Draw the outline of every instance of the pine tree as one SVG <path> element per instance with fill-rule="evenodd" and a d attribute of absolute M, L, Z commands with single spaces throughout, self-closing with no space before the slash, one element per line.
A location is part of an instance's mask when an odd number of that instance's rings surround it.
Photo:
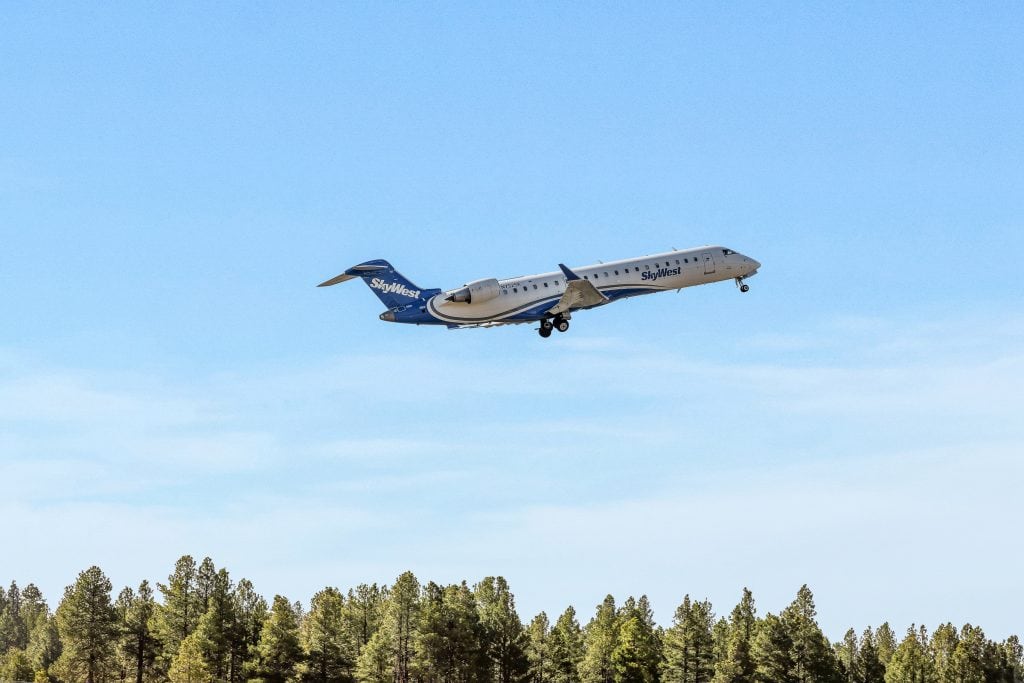
<path fill-rule="evenodd" d="M 21 591 L 21 601 L 20 612 L 21 620 L 24 625 L 26 634 L 26 643 L 33 630 L 49 616 L 49 609 L 40 590 L 34 584 L 30 583 Z"/>
<path fill-rule="evenodd" d="M 574 608 L 570 606 L 562 614 L 551 631 L 550 638 L 551 683 L 580 683 L 579 671 L 585 652 L 584 635 L 576 616 Z"/>
<path fill-rule="evenodd" d="M 38 623 L 30 636 L 30 641 L 26 653 L 35 672 L 47 673 L 60 656 L 62 649 L 56 618 L 50 615 Z"/>
<path fill-rule="evenodd" d="M 506 580 L 502 577 L 487 577 L 474 587 L 474 596 L 479 614 L 486 655 L 490 661 L 493 674 L 493 680 L 497 683 L 514 683 L 524 679 L 529 671 L 529 661 L 526 654 L 528 640 L 526 632 L 515 608 L 514 597 L 510 590 Z"/>
<path fill-rule="evenodd" d="M 184 555 L 176 562 L 174 571 L 168 578 L 168 584 L 157 583 L 158 587 L 163 597 L 163 603 L 158 606 L 155 617 L 155 631 L 163 647 L 162 657 L 164 665 L 169 665 L 181 644 L 197 627 L 203 606 L 197 593 L 197 569 L 194 559 L 188 555 Z"/>
<path fill-rule="evenodd" d="M 230 640 L 230 658 L 231 662 L 229 680 L 233 683 L 237 683 L 246 679 L 246 670 L 252 668 L 255 662 L 259 641 L 263 626 L 269 614 L 269 609 L 265 599 L 256 592 L 251 582 L 244 578 L 239 581 L 232 594 L 232 608 L 235 618 Z"/>
<path fill-rule="evenodd" d="M 618 617 L 613 596 L 607 595 L 603 602 L 598 606 L 595 616 L 588 624 L 585 630 L 585 653 L 579 668 L 581 681 L 585 683 L 613 683 L 615 673 L 612 661 L 612 655 L 618 644 Z"/>
<path fill-rule="evenodd" d="M 34 676 L 34 672 L 30 661 L 24 650 L 15 647 L 11 647 L 4 653 L 0 653 L 0 681 L 8 681 L 12 682 L 21 681 L 30 681 Z"/>
<path fill-rule="evenodd" d="M 944 683 L 948 681 L 952 683 L 985 683 L 984 653 L 985 643 L 985 636 L 981 629 L 968 624 L 962 627 L 959 638 L 949 663 L 946 679 L 939 678 Z"/>
<path fill-rule="evenodd" d="M 59 678 L 68 681 L 84 681 L 88 683 L 104 683 L 112 679 L 112 674 L 116 669 L 116 643 L 118 635 L 117 617 L 111 602 L 111 583 L 98 567 L 94 566 L 80 573 L 75 583 L 65 589 L 64 596 L 57 610 L 56 617 L 62 648 L 62 654 L 54 666 Z"/>
<path fill-rule="evenodd" d="M 391 683 L 397 680 L 395 669 L 395 653 L 391 645 L 391 639 L 385 629 L 380 629 L 371 636 L 370 640 L 360 653 L 356 668 L 356 680 L 362 683 Z"/>
<path fill-rule="evenodd" d="M 886 621 L 878 629 L 876 633 L 876 640 L 879 659 L 883 666 L 887 667 L 897 647 L 896 636 L 889 625 Z"/>
<path fill-rule="evenodd" d="M 465 583 L 443 587 L 431 582 L 425 587 L 414 664 L 414 668 L 419 678 L 427 683 L 443 683 L 457 681 L 470 682 L 491 680 L 489 659 L 487 655 L 484 633 L 473 594 Z"/>
<path fill-rule="evenodd" d="M 759 683 L 791 683 L 795 680 L 792 674 L 793 664 L 791 653 L 792 641 L 782 619 L 769 612 L 759 624 L 754 638 L 752 652 L 755 665 L 755 680 Z"/>
<path fill-rule="evenodd" d="M 237 635 L 237 618 L 232 584 L 228 572 L 222 568 L 214 576 L 205 599 L 206 607 L 196 627 L 196 631 L 201 633 L 199 640 L 206 665 L 212 678 L 216 681 L 227 681 L 232 677 L 233 657 L 233 642 Z"/>
<path fill-rule="evenodd" d="M 782 622 L 789 636 L 791 643 L 792 678 L 799 683 L 823 683 L 840 680 L 838 665 L 834 652 L 815 620 L 816 612 L 812 593 L 805 584 L 798 592 L 796 599 L 781 615 Z"/>
<path fill-rule="evenodd" d="M 728 629 L 728 639 L 725 657 L 716 664 L 715 683 L 753 683 L 756 668 L 752 653 L 753 643 L 757 627 L 756 608 L 751 591 L 744 587 L 740 603 L 735 607 L 730 615 Z"/>
<path fill-rule="evenodd" d="M 410 683 L 412 676 L 413 661 L 416 655 L 416 640 L 421 620 L 421 589 L 418 581 L 412 572 L 405 572 L 397 578 L 390 592 L 390 596 L 385 613 L 385 628 L 390 650 L 394 657 L 394 683 Z"/>
<path fill-rule="evenodd" d="M 170 683 L 210 683 L 214 680 L 208 667 L 203 652 L 202 633 L 195 631 L 182 641 L 170 665 L 168 675 Z"/>
<path fill-rule="evenodd" d="M 906 636 L 896 649 L 886 668 L 885 683 L 938 683 L 931 657 L 928 650 L 929 646 L 927 635 L 923 627 L 917 631 L 913 625 L 908 629 Z"/>
<path fill-rule="evenodd" d="M 937 679 L 943 683 L 955 683 L 952 675 L 951 664 L 959 639 L 957 630 L 950 622 L 937 627 L 932 635 L 929 644 L 930 656 L 932 660 Z"/>
<path fill-rule="evenodd" d="M 344 628 L 344 596 L 335 588 L 328 587 L 315 594 L 310 605 L 310 612 L 303 621 L 301 629 L 301 641 L 305 656 L 305 660 L 300 670 L 300 680 L 310 683 L 340 683 L 351 680 L 354 666 Z"/>
<path fill-rule="evenodd" d="M 844 681 L 847 683 L 855 683 L 855 665 L 859 649 L 856 633 L 853 628 L 849 628 L 844 635 L 843 640 L 835 644 L 833 648 L 837 661 L 840 675 L 838 680 Z"/>
<path fill-rule="evenodd" d="M 272 604 L 270 615 L 263 626 L 258 647 L 258 662 L 256 668 L 257 676 L 265 683 L 285 683 L 295 677 L 297 667 L 303 658 L 299 640 L 299 622 L 295 607 L 284 597 L 276 595 Z"/>
<path fill-rule="evenodd" d="M 211 558 L 206 556 L 200 564 L 196 572 L 195 591 L 197 608 L 200 616 L 208 609 L 211 597 L 216 589 L 217 577 L 218 572 Z"/>
<path fill-rule="evenodd" d="M 662 679 L 669 683 L 706 683 L 714 676 L 714 643 L 712 631 L 714 617 L 708 601 L 691 603 L 690 596 L 686 595 L 682 603 L 677 607 L 673 620 L 673 625 L 665 632 L 665 657 Z"/>
<path fill-rule="evenodd" d="M 375 584 L 360 584 L 354 589 L 349 590 L 343 608 L 343 625 L 347 643 L 348 657 L 354 661 L 382 624 L 387 593 Z"/>
<path fill-rule="evenodd" d="M 140 585 L 137 594 L 129 588 L 125 588 L 119 595 L 116 606 L 120 627 L 120 649 L 126 672 L 130 672 L 129 678 L 138 683 L 154 675 L 156 662 L 160 650 L 159 644 L 151 630 L 152 621 L 156 611 L 156 605 L 152 589 L 145 579 Z"/>
<path fill-rule="evenodd" d="M 854 680 L 858 683 L 884 683 L 885 673 L 885 667 L 882 663 L 877 648 L 875 635 L 869 627 L 862 634 L 859 647 L 854 665 Z"/>
<path fill-rule="evenodd" d="M 528 637 L 527 656 L 529 663 L 529 680 L 533 683 L 551 683 L 552 677 L 551 640 L 551 633 L 549 621 L 546 613 L 542 611 L 531 622 L 527 630 Z"/>
<path fill-rule="evenodd" d="M 12 581 L 2 610 L 0 610 L 0 648 L 0 655 L 12 648 L 23 649 L 28 645 L 28 631 L 23 618 L 22 609 L 21 594 L 16 582 Z"/>

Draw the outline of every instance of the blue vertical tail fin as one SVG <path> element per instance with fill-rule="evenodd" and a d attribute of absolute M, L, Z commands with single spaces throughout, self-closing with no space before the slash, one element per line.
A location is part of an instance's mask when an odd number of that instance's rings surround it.
<path fill-rule="evenodd" d="M 317 285 L 321 287 L 329 286 L 360 277 L 380 300 L 390 309 L 402 308 L 411 304 L 424 301 L 440 291 L 435 289 L 425 290 L 414 284 L 395 269 L 387 260 L 376 259 L 353 266 L 340 275 Z"/>

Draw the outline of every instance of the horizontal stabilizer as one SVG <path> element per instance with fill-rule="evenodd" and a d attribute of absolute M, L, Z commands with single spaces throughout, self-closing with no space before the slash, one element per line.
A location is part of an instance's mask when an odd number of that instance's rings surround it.
<path fill-rule="evenodd" d="M 388 266 L 378 265 L 360 264 L 349 269 L 337 276 L 319 284 L 318 287 L 325 287 L 337 284 L 362 276 L 363 274 L 379 270 L 386 270 Z"/>

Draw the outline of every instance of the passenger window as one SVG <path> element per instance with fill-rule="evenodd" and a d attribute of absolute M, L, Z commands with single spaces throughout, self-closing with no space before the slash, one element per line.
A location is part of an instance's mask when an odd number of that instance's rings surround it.
<path fill-rule="evenodd" d="M 598 279 L 599 276 L 596 272 L 595 275 L 595 279 Z"/>
<path fill-rule="evenodd" d="M 635 267 L 635 272 L 639 272 L 639 267 Z"/>
<path fill-rule="evenodd" d="M 680 263 L 680 262 L 677 258 L 675 261 L 676 265 L 679 265 Z"/>
<path fill-rule="evenodd" d="M 548 282 L 544 282 L 544 286 L 545 288 L 549 287 L 549 283 Z"/>
<path fill-rule="evenodd" d="M 538 286 L 535 284 L 533 284 L 533 289 L 536 290 L 538 289 Z"/>
<path fill-rule="evenodd" d="M 518 288 L 513 288 L 513 292 L 518 293 Z"/>
<path fill-rule="evenodd" d="M 617 277 L 619 275 L 619 271 L 617 270 L 615 270 L 614 273 Z"/>
<path fill-rule="evenodd" d="M 644 266 L 645 270 L 650 270 L 650 266 L 646 264 Z"/>
<path fill-rule="evenodd" d="M 608 272 L 606 271 L 603 273 L 605 277 L 608 277 Z"/>

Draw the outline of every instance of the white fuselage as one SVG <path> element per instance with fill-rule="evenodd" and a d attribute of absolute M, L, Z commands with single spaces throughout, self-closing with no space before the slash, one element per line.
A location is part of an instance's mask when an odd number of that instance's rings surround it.
<path fill-rule="evenodd" d="M 755 273 L 760 264 L 753 259 L 721 246 L 707 246 L 597 264 L 571 269 L 572 273 L 591 282 L 607 299 L 596 306 L 623 298 L 734 279 L 739 282 Z M 466 303 L 447 299 L 453 290 L 436 295 L 427 302 L 427 312 L 445 324 L 469 326 L 538 320 L 543 318 L 546 310 L 559 301 L 566 289 L 567 277 L 563 272 L 555 271 L 546 273 L 497 280 L 501 293 L 487 301 Z"/>

